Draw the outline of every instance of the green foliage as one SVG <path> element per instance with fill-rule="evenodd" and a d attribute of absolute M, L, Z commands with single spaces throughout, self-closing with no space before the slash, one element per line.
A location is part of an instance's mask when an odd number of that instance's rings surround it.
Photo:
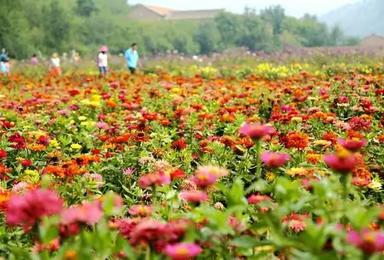
<path fill-rule="evenodd" d="M 345 39 L 339 27 L 334 27 L 331 31 L 316 18 L 308 15 L 301 19 L 286 16 L 284 9 L 280 6 L 274 6 L 267 8 L 259 13 L 251 9 L 246 9 L 243 15 L 238 15 L 224 12 L 218 15 L 215 19 L 202 21 L 134 21 L 128 19 L 129 5 L 123 0 L 15 0 L 3 0 L 0 11 L 0 47 L 6 47 L 11 57 L 19 59 L 28 57 L 39 52 L 49 55 L 53 52 L 68 52 L 75 48 L 84 56 L 93 56 L 100 45 L 108 44 L 112 53 L 117 54 L 126 50 L 133 41 L 139 43 L 140 51 L 144 54 L 157 54 L 172 51 L 187 54 L 210 54 L 215 52 L 237 47 L 245 47 L 252 51 L 269 51 L 278 49 L 285 44 L 310 47 L 316 46 L 350 44 L 354 43 L 353 39 Z"/>

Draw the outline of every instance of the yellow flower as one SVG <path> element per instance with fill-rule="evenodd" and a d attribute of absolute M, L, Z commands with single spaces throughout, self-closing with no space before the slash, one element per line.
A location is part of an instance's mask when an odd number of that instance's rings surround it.
<path fill-rule="evenodd" d="M 332 142 L 325 140 L 316 140 L 312 143 L 315 145 L 322 146 L 328 146 L 332 145 Z"/>
<path fill-rule="evenodd" d="M 369 185 L 367 186 L 371 189 L 377 192 L 381 191 L 382 187 L 382 185 L 380 181 L 376 179 L 373 179 Z"/>
<path fill-rule="evenodd" d="M 75 150 L 79 150 L 83 148 L 82 147 L 81 145 L 76 143 L 77 144 L 73 144 L 72 143 L 71 148 Z"/>
<path fill-rule="evenodd" d="M 288 170 L 287 169 L 286 174 L 292 177 L 294 177 L 298 175 L 303 176 L 305 176 L 307 172 L 307 169 L 303 168 L 292 168 Z"/>
<path fill-rule="evenodd" d="M 261 253 L 271 253 L 275 251 L 275 247 L 270 245 L 266 245 L 264 246 L 259 246 L 255 248 L 255 251 Z"/>
<path fill-rule="evenodd" d="M 40 176 L 38 172 L 39 171 L 33 170 L 26 169 L 20 177 L 20 181 L 24 181 L 30 183 L 34 183 L 32 184 L 38 183 L 40 179 Z"/>
<path fill-rule="evenodd" d="M 266 175 L 266 180 L 269 182 L 271 182 L 275 180 L 276 178 L 276 174 L 272 172 L 267 172 Z"/>
<path fill-rule="evenodd" d="M 302 122 L 303 121 L 302 117 L 292 117 L 291 121 L 294 122 Z"/>
<path fill-rule="evenodd" d="M 88 118 L 84 116 L 80 116 L 77 118 L 81 121 L 84 121 Z"/>
<path fill-rule="evenodd" d="M 51 139 L 49 145 L 56 148 L 60 147 L 59 143 L 56 139 L 52 139 L 52 141 Z"/>

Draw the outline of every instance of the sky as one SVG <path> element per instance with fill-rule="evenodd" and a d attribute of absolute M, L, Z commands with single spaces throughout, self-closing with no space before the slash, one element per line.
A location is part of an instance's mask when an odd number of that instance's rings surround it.
<path fill-rule="evenodd" d="M 262 9 L 271 5 L 275 5 L 279 4 L 284 7 L 288 15 L 299 17 L 306 13 L 313 14 L 320 16 L 346 4 L 357 2 L 360 0 L 128 0 L 129 4 L 135 4 L 139 3 L 162 6 L 174 9 L 184 10 L 197 9 L 208 9 L 223 8 L 229 11 L 239 13 L 243 12 L 243 11 L 246 6 L 251 8 Z"/>

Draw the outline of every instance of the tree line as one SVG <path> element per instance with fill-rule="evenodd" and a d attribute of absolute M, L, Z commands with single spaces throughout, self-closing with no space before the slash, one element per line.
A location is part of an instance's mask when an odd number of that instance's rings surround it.
<path fill-rule="evenodd" d="M 267 51 L 277 50 L 287 45 L 308 47 L 350 45 L 356 43 L 356 39 L 345 37 L 339 27 L 329 28 L 318 20 L 315 16 L 307 15 L 301 18 L 288 17 L 281 6 L 274 6 L 258 11 L 251 9 L 246 9 L 242 15 L 223 12 L 214 19 L 205 21 L 164 21 L 148 22 L 128 20 L 128 14 L 130 7 L 125 0 L 2 0 L 0 11 L 0 47 L 6 47 L 11 57 L 22 59 L 30 57 L 34 53 L 40 53 L 48 55 L 54 52 L 68 52 L 72 50 L 77 50 L 83 55 L 93 55 L 100 45 L 107 44 L 113 54 L 120 53 L 133 42 L 137 42 L 143 54 L 156 54 L 171 51 L 187 54 L 207 54 L 237 47 L 245 47 L 252 51 L 262 50 Z"/>

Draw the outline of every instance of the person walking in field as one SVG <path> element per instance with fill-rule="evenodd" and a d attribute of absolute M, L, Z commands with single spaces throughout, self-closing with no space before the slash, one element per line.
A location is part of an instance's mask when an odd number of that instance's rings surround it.
<path fill-rule="evenodd" d="M 125 57 L 127 64 L 128 68 L 132 74 L 136 74 L 135 73 L 139 64 L 139 55 L 137 49 L 137 44 L 135 43 L 133 43 L 129 49 L 125 52 Z"/>
<path fill-rule="evenodd" d="M 61 61 L 59 56 L 58 53 L 54 53 L 50 61 L 51 71 L 52 75 L 57 76 L 61 75 L 62 71 L 61 70 Z"/>
<path fill-rule="evenodd" d="M 10 68 L 8 55 L 6 50 L 3 48 L 0 55 L 0 72 L 5 75 L 8 75 L 10 72 Z"/>
<path fill-rule="evenodd" d="M 99 49 L 99 53 L 97 59 L 97 64 L 99 69 L 100 75 L 101 76 L 103 77 L 106 76 L 108 69 L 108 56 L 107 51 L 108 53 L 108 48 L 107 46 L 103 46 Z"/>

